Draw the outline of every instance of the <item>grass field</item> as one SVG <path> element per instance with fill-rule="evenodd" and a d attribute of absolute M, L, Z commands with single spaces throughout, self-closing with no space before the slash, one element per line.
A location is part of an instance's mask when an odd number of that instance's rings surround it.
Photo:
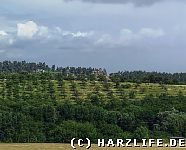
<path fill-rule="evenodd" d="M 69 145 L 71 144 L 0 144 L 0 150 L 73 150 L 73 148 Z M 109 147 L 102 148 L 104 147 L 100 148 L 99 148 L 95 145 L 94 145 L 89 149 L 92 150 L 157 150 L 155 149 L 160 150 L 176 150 L 181 149 L 185 150 L 186 148 L 157 148 L 159 147 L 145 148 L 140 147 L 138 148 L 133 148 L 135 147 L 128 148 L 122 147 L 124 148 L 110 148 L 112 147 L 108 148 Z M 77 150 L 84 150 L 87 148 L 77 148 Z"/>

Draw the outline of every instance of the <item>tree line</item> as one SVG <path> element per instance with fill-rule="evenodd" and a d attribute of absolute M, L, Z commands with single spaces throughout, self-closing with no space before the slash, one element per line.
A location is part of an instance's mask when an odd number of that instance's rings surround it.
<path fill-rule="evenodd" d="M 164 73 L 156 72 L 136 71 L 120 71 L 116 73 L 112 73 L 108 74 L 107 73 L 106 69 L 99 68 L 94 68 L 88 67 L 90 68 L 80 67 L 66 67 L 56 66 L 54 65 L 50 66 L 45 63 L 39 62 L 40 63 L 21 61 L 12 61 L 14 62 L 8 61 L 2 61 L 4 62 L 0 62 L 0 73 L 29 73 L 44 72 L 48 72 L 61 73 L 66 79 L 87 80 L 97 80 L 101 81 L 110 80 L 114 82 L 126 82 L 145 83 L 149 83 L 170 84 L 186 84 L 186 73 L 168 73 L 162 72 Z"/>
<path fill-rule="evenodd" d="M 163 73 L 158 72 L 154 72 L 138 71 L 120 71 L 116 73 L 111 73 L 110 75 L 110 79 L 115 82 L 127 82 L 144 83 L 151 83 L 168 84 L 186 84 L 186 73 L 167 73 L 163 72 Z"/>

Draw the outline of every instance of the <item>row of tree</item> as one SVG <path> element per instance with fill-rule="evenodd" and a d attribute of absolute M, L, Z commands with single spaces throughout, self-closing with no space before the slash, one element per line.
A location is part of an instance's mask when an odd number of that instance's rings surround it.
<path fill-rule="evenodd" d="M 83 67 L 57 67 L 54 65 L 50 66 L 40 62 L 38 63 L 33 63 L 35 62 L 30 63 L 23 61 L 20 62 L 16 61 L 10 62 L 12 61 L 2 61 L 4 62 L 0 62 L 0 73 L 27 73 L 44 72 L 56 72 L 60 73 L 64 76 L 68 77 L 69 78 L 77 78 L 80 80 L 85 80 L 86 78 L 91 79 L 89 78 L 93 78 L 93 79 L 98 76 L 106 76 L 107 74 L 106 70 L 104 69 L 98 68 L 100 69 L 94 68 L 90 68 L 92 67 L 87 68 Z"/>
<path fill-rule="evenodd" d="M 115 82 L 127 82 L 144 83 L 151 83 L 168 84 L 186 84 L 186 73 L 166 73 L 154 72 L 136 71 L 130 71 L 132 72 L 127 71 L 121 72 L 121 71 L 117 73 L 111 73 L 110 75 L 110 79 Z"/>
<path fill-rule="evenodd" d="M 29 63 L 25 61 L 17 62 L 19 61 L 12 61 L 14 62 L 8 61 L 2 61 L 4 62 L 0 62 L 0 73 L 25 73 L 46 72 L 53 72 L 60 73 L 65 77 L 68 79 L 85 80 L 99 80 L 103 81 L 111 79 L 112 81 L 117 82 L 134 82 L 139 83 L 143 82 L 148 83 L 172 84 L 186 84 L 186 73 L 165 73 L 155 72 L 135 71 L 120 71 L 116 73 L 110 73 L 110 75 L 107 75 L 107 73 L 106 69 L 97 68 L 93 68 L 89 67 L 90 68 L 80 67 L 57 67 L 54 65 L 50 66 L 45 63 L 40 62 L 38 63 L 34 63 L 36 62 Z"/>

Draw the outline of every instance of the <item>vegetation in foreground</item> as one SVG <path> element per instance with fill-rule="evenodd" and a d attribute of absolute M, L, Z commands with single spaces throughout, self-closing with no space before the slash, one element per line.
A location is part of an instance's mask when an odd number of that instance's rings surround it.
<path fill-rule="evenodd" d="M 142 138 L 169 138 L 173 136 L 186 136 L 186 106 L 185 85 L 180 85 L 166 84 L 162 82 L 158 83 L 146 83 L 136 82 L 122 81 L 119 76 L 107 76 L 106 71 L 98 69 L 66 68 L 62 71 L 56 69 L 55 66 L 49 67 L 47 72 L 42 68 L 33 69 L 34 64 L 16 63 L 13 66 L 9 61 L 8 65 L 2 65 L 2 71 L 0 74 L 0 142 L 7 142 L 22 143 L 37 142 L 68 143 L 73 138 L 89 138 L 93 141 L 102 138 L 106 139 L 110 138 L 114 139 L 123 138 L 136 138 L 140 140 Z M 26 68 L 32 68 L 30 72 Z M 10 71 L 12 67 L 15 71 Z M 23 68 L 24 65 L 28 67 Z"/>

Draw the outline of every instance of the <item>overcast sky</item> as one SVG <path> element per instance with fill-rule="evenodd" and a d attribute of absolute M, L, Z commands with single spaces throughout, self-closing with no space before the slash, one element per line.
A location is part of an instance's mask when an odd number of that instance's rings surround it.
<path fill-rule="evenodd" d="M 50 65 L 55 64 L 61 66 L 67 66 L 98 67 L 105 68 L 110 72 L 115 72 L 121 70 L 139 70 L 169 72 L 186 72 L 186 0 L 0 0 L 0 60 L 25 60 L 30 62 L 37 61 L 47 62 Z"/>

